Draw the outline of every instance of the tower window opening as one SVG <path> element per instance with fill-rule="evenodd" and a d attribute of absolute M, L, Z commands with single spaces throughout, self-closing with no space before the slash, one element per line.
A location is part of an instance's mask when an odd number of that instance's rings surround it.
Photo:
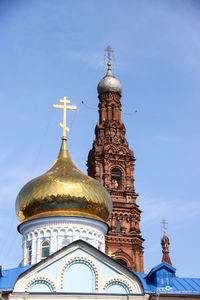
<path fill-rule="evenodd" d="M 31 263 L 32 257 L 32 245 L 30 242 L 27 247 L 27 251 L 28 257 L 27 262 L 28 260 L 28 265 L 32 264 Z"/>
<path fill-rule="evenodd" d="M 122 259 L 117 259 L 118 262 L 127 267 L 127 263 Z"/>
<path fill-rule="evenodd" d="M 114 106 L 112 106 L 112 112 L 111 110 L 112 114 L 111 115 L 111 119 L 114 120 Z"/>
<path fill-rule="evenodd" d="M 42 244 L 42 259 L 43 259 L 49 256 L 50 252 L 50 242 L 48 241 L 44 241 Z"/>
<path fill-rule="evenodd" d="M 121 171 L 117 168 L 113 168 L 111 171 L 111 184 L 113 189 L 117 190 L 122 188 L 122 180 Z"/>
<path fill-rule="evenodd" d="M 99 122 L 101 125 L 102 121 L 102 111 L 100 111 L 99 114 Z"/>
<path fill-rule="evenodd" d="M 115 224 L 116 228 L 116 232 L 120 233 L 119 232 L 121 231 L 121 227 L 119 219 L 118 221 L 117 219 Z"/>

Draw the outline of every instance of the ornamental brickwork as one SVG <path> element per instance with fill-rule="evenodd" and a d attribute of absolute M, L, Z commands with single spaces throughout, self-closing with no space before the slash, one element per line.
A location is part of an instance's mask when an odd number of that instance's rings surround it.
<path fill-rule="evenodd" d="M 135 159 L 133 151 L 129 149 L 128 143 L 125 137 L 126 130 L 124 125 L 121 120 L 121 96 L 115 92 L 106 92 L 99 95 L 99 122 L 96 126 L 95 131 L 95 138 L 92 149 L 89 152 L 87 165 L 88 167 L 88 175 L 99 181 L 108 191 L 112 197 L 113 205 L 112 215 L 108 222 L 109 227 L 109 231 L 106 237 L 106 253 L 114 258 L 134 271 L 143 272 L 143 240 L 140 229 L 140 219 L 141 211 L 136 201 L 138 195 L 135 191 L 134 182 L 134 165 Z"/>
<path fill-rule="evenodd" d="M 169 254 L 169 246 L 170 244 L 169 239 L 166 235 L 166 231 L 164 231 L 164 234 L 162 238 L 161 239 L 162 252 L 163 254 L 162 258 L 162 262 L 165 262 L 172 266 L 172 264 Z"/>

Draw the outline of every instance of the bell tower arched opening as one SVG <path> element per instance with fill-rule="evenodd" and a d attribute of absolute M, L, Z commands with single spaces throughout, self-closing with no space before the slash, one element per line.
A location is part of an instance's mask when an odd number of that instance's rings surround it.
<path fill-rule="evenodd" d="M 122 259 L 116 259 L 118 262 L 127 267 L 127 263 Z"/>
<path fill-rule="evenodd" d="M 111 185 L 113 189 L 118 190 L 122 189 L 122 174 L 120 169 L 115 167 L 116 168 L 112 168 L 111 173 Z"/>

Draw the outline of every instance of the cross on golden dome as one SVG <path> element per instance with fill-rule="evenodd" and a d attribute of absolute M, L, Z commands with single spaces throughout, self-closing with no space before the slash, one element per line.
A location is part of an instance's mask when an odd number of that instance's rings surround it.
<path fill-rule="evenodd" d="M 69 132 L 69 129 L 66 124 L 66 115 L 67 109 L 72 110 L 77 110 L 77 107 L 75 106 L 68 105 L 68 106 L 66 105 L 71 103 L 70 100 L 67 99 L 67 97 L 64 97 L 64 98 L 60 100 L 60 104 L 61 103 L 64 105 L 60 105 L 54 104 L 53 107 L 56 108 L 63 109 L 63 123 L 59 122 L 61 123 L 59 124 L 62 129 L 63 127 L 63 137 L 66 137 L 66 132 Z"/>

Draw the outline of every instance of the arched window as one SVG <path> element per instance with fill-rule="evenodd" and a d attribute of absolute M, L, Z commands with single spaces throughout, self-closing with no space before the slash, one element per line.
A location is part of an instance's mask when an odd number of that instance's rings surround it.
<path fill-rule="evenodd" d="M 32 256 L 32 245 L 30 241 L 27 246 L 27 261 L 29 265 L 31 264 Z"/>
<path fill-rule="evenodd" d="M 121 227 L 120 222 L 119 220 L 116 220 L 115 227 L 116 225 L 116 230 L 115 231 L 119 233 L 121 231 Z"/>
<path fill-rule="evenodd" d="M 42 259 L 43 259 L 49 256 L 50 252 L 50 242 L 48 241 L 44 241 L 42 244 Z"/>
<path fill-rule="evenodd" d="M 118 262 L 127 267 L 127 263 L 122 259 L 116 259 Z"/>
<path fill-rule="evenodd" d="M 118 190 L 116 189 L 121 189 L 122 187 L 122 177 L 120 169 L 116 168 L 113 168 L 111 171 L 111 184 L 113 189 Z"/>
<path fill-rule="evenodd" d="M 68 245 L 69 245 L 70 241 L 69 239 L 64 239 L 62 243 L 62 247 L 64 247 Z"/>

